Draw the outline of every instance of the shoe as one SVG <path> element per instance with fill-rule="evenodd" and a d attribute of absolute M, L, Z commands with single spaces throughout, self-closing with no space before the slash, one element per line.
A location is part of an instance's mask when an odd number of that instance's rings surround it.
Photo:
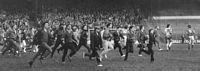
<path fill-rule="evenodd" d="M 67 62 L 63 61 L 62 64 L 65 64 Z"/>
<path fill-rule="evenodd" d="M 144 56 L 140 54 L 139 54 L 138 56 Z"/>
<path fill-rule="evenodd" d="M 162 51 L 164 49 L 159 49 L 159 51 Z"/>
<path fill-rule="evenodd" d="M 120 56 L 123 57 L 125 57 L 125 55 Z"/>
<path fill-rule="evenodd" d="M 99 67 L 100 67 L 104 66 L 101 64 L 96 65 Z"/>
<path fill-rule="evenodd" d="M 30 67 L 32 68 L 33 62 L 34 61 L 29 61 L 31 62 L 28 62 Z"/>
<path fill-rule="evenodd" d="M 154 62 L 154 58 L 153 59 L 152 57 L 151 62 Z"/>
<path fill-rule="evenodd" d="M 106 59 L 108 58 L 106 53 L 105 55 L 104 55 Z"/>

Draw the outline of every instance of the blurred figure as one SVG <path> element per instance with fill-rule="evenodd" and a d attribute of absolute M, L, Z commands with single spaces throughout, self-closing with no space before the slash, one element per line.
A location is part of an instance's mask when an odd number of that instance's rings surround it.
<path fill-rule="evenodd" d="M 7 51 L 11 50 L 9 51 L 12 51 L 14 49 L 13 53 L 16 55 L 17 53 L 20 57 L 19 50 L 20 52 L 20 45 L 19 36 L 16 30 L 17 26 L 16 25 L 12 26 L 12 28 L 10 27 L 6 33 L 6 42 L 8 43 L 4 43 L 7 45 L 5 46 L 6 48 L 2 53 L 3 56 Z"/>
<path fill-rule="evenodd" d="M 39 46 L 39 50 L 33 58 L 29 63 L 30 67 L 32 67 L 32 66 L 35 61 L 37 57 L 41 55 L 47 50 L 50 52 L 52 52 L 52 50 L 50 46 L 48 45 L 49 39 L 49 35 L 48 30 L 47 30 L 49 26 L 48 22 L 44 22 L 43 24 L 42 22 L 42 30 L 38 32 L 38 36 L 39 35 L 37 38 L 41 40 L 38 41 L 39 45 L 38 48 Z"/>
<path fill-rule="evenodd" d="M 131 26 L 130 25 L 129 30 L 127 34 L 127 40 L 125 48 L 126 50 L 126 54 L 124 60 L 125 61 L 127 61 L 128 57 L 129 52 L 130 53 L 133 53 L 134 51 L 134 46 L 133 46 L 135 42 L 136 38 L 135 35 L 136 37 L 135 31 L 133 26 Z"/>
<path fill-rule="evenodd" d="M 154 30 L 153 29 L 155 38 L 154 45 L 157 46 L 160 51 L 164 49 L 162 49 L 160 48 L 160 44 L 159 39 L 160 36 L 159 31 L 160 27 L 158 26 L 156 26 Z"/>
<path fill-rule="evenodd" d="M 92 53 L 90 54 L 84 54 L 84 56 L 88 56 L 91 61 L 92 57 L 95 57 L 98 65 L 96 66 L 104 66 L 101 64 L 100 57 L 97 51 L 100 50 L 100 46 L 103 44 L 101 43 L 102 41 L 99 28 L 97 25 L 94 30 L 95 31 L 91 33 L 90 36 L 90 40 L 91 42 L 90 47 L 92 51 Z"/>
<path fill-rule="evenodd" d="M 88 30 L 89 32 L 87 25 L 83 25 L 82 28 L 82 32 L 81 30 L 80 37 L 78 46 L 78 50 L 77 51 L 82 47 L 80 46 L 84 46 L 88 51 L 89 54 L 91 51 L 88 45 L 87 44 L 89 34 Z"/>
<path fill-rule="evenodd" d="M 122 51 L 122 46 L 120 44 L 120 40 L 124 39 L 124 38 L 121 32 L 120 31 L 120 27 L 115 28 L 118 29 L 113 33 L 114 41 L 114 49 L 118 48 L 119 50 L 119 52 L 122 58 L 123 57 L 125 56 Z"/>
<path fill-rule="evenodd" d="M 144 29 L 144 26 L 141 25 L 139 28 L 138 34 L 137 37 L 139 44 L 138 43 L 139 51 L 139 56 L 142 56 L 142 52 L 146 52 L 145 49 L 145 43 L 148 38 L 146 35 L 146 33 Z"/>
<path fill-rule="evenodd" d="M 64 35 L 66 31 L 65 28 L 66 30 L 66 25 L 62 24 L 60 24 L 59 29 L 55 31 L 54 36 L 56 39 L 55 46 L 51 49 L 53 50 L 51 54 L 51 59 L 53 57 L 54 53 L 56 50 L 58 46 L 62 46 L 64 43 Z"/>
<path fill-rule="evenodd" d="M 112 37 L 113 37 L 110 31 L 112 27 L 112 24 L 110 23 L 108 24 L 107 25 L 107 26 L 103 34 L 103 42 L 102 40 L 103 44 L 102 42 L 103 46 L 103 50 L 100 54 L 100 59 L 101 61 L 104 55 L 106 59 L 107 57 L 107 55 L 106 54 L 110 51 L 114 49 L 114 44 L 112 42 Z"/>
<path fill-rule="evenodd" d="M 187 31 L 186 32 L 187 37 L 188 36 L 189 39 L 188 42 L 189 40 L 188 45 L 188 50 L 192 49 L 194 47 L 195 37 L 195 31 L 192 27 L 191 25 L 186 26 L 188 27 Z"/>
<path fill-rule="evenodd" d="M 167 24 L 167 26 L 164 31 L 165 31 L 165 36 L 166 34 L 165 38 L 166 36 L 166 41 L 167 45 L 166 43 L 167 49 L 168 50 L 170 50 L 172 45 L 172 29 L 170 24 Z"/>
<path fill-rule="evenodd" d="M 65 64 L 65 60 L 67 53 L 68 55 L 68 51 L 70 48 L 70 53 L 67 57 L 70 62 L 71 62 L 71 57 L 76 53 L 77 49 L 77 45 L 78 41 L 74 38 L 76 38 L 76 35 L 74 33 L 77 29 L 75 26 L 71 27 L 71 25 L 68 25 L 67 28 L 64 38 L 65 38 L 65 42 L 64 45 L 58 50 L 64 50 L 62 58 L 62 63 Z"/>

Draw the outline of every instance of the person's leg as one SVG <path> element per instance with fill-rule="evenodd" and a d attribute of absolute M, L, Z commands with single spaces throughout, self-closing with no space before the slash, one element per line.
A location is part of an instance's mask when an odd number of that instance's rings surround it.
<path fill-rule="evenodd" d="M 29 64 L 31 68 L 33 64 L 39 55 L 41 55 L 44 50 L 43 48 L 40 48 L 38 52 L 37 51 L 36 56 L 35 54 L 33 58 L 29 63 Z"/>
<path fill-rule="evenodd" d="M 99 55 L 97 51 L 98 50 L 94 50 L 93 55 L 95 55 L 93 56 L 97 58 L 96 59 L 98 66 L 101 66 L 99 67 L 103 66 L 101 63 L 101 61 L 99 57 Z"/>
<path fill-rule="evenodd" d="M 191 47 L 191 49 L 193 49 L 195 40 L 192 40 Z"/>
<path fill-rule="evenodd" d="M 64 48 L 64 50 L 62 58 L 62 63 L 65 63 L 65 59 L 68 52 L 68 48 Z"/>
<path fill-rule="evenodd" d="M 188 50 L 190 50 L 191 46 L 191 40 L 189 38 L 188 42 L 189 40 L 188 45 Z"/>
<path fill-rule="evenodd" d="M 155 41 L 155 43 L 159 50 L 163 50 L 160 48 L 160 43 L 157 38 Z"/>
<path fill-rule="evenodd" d="M 96 50 L 95 49 L 91 49 L 92 51 L 93 52 L 84 54 L 84 56 L 88 56 L 90 61 L 91 59 L 92 61 L 92 57 L 95 57 L 95 52 Z"/>
<path fill-rule="evenodd" d="M 16 52 L 18 55 L 20 48 L 20 44 L 12 39 L 10 39 L 11 45 L 14 45 L 12 47 Z"/>
<path fill-rule="evenodd" d="M 80 48 L 84 45 L 83 42 L 80 42 L 77 47 L 77 51 L 81 49 Z"/>
<path fill-rule="evenodd" d="M 60 41 L 56 41 L 55 45 L 52 49 L 51 58 L 52 58 L 57 48 L 60 44 L 61 42 Z"/>
<path fill-rule="evenodd" d="M 124 61 L 127 61 L 128 57 L 129 50 L 129 46 L 125 46 L 126 50 L 126 52 L 125 56 Z"/>
<path fill-rule="evenodd" d="M 192 37 L 191 45 L 191 49 L 193 49 L 195 41 L 195 36 Z"/>
<path fill-rule="evenodd" d="M 143 56 L 141 55 L 144 49 L 143 48 L 143 44 L 140 44 L 138 45 L 139 49 L 139 56 Z"/>
<path fill-rule="evenodd" d="M 2 55 L 4 55 L 7 51 L 11 49 L 10 45 L 9 47 L 5 46 L 3 47 L 6 49 L 3 50 Z"/>
<path fill-rule="evenodd" d="M 167 37 L 167 42 L 166 47 L 167 45 L 167 50 L 170 50 L 169 44 L 170 46 L 170 41 Z"/>
<path fill-rule="evenodd" d="M 74 43 L 72 43 L 70 47 L 71 49 L 70 57 L 72 57 L 75 53 L 76 55 L 76 51 L 77 52 L 80 50 L 81 46 L 84 46 L 83 42 L 81 42 L 77 45 Z"/>
<path fill-rule="evenodd" d="M 69 57 L 71 57 L 77 52 L 77 48 L 78 49 L 76 44 L 74 43 L 69 43 L 69 46 L 68 46 L 71 51 L 69 55 Z"/>
<path fill-rule="evenodd" d="M 139 56 L 143 56 L 141 55 L 143 51 L 145 53 L 148 54 L 149 54 L 148 51 L 144 50 L 145 47 L 143 43 L 142 45 L 141 43 L 139 51 Z"/>
<path fill-rule="evenodd" d="M 152 48 L 153 44 L 148 44 L 148 54 L 150 54 L 151 58 L 151 62 L 155 61 L 154 60 L 154 52 Z"/>
<path fill-rule="evenodd" d="M 45 48 L 49 51 L 52 52 L 52 48 L 46 43 L 44 42 L 40 43 L 43 44 L 41 46 Z"/>
<path fill-rule="evenodd" d="M 112 42 L 106 41 L 105 44 L 104 49 L 100 54 L 100 60 L 102 60 L 103 56 L 104 55 L 108 53 L 110 51 L 114 49 L 113 44 L 110 43 Z"/>
<path fill-rule="evenodd" d="M 172 44 L 172 39 L 170 37 L 169 42 L 169 49 L 171 49 L 171 47 L 173 43 Z"/>
<path fill-rule="evenodd" d="M 44 52 L 43 50 L 43 53 L 41 55 L 41 60 L 43 60 L 47 58 L 51 53 L 52 52 L 49 52 L 46 48 Z"/>
<path fill-rule="evenodd" d="M 123 54 L 121 45 L 119 43 L 115 43 L 115 48 L 118 47 L 119 52 L 121 56 L 125 56 Z"/>
<path fill-rule="evenodd" d="M 108 49 L 108 44 L 104 39 L 103 50 L 100 54 L 100 61 L 103 57 L 103 55 L 107 53 Z"/>
<path fill-rule="evenodd" d="M 91 50 L 87 44 L 88 43 L 82 45 L 88 50 L 88 53 L 91 53 Z"/>
<path fill-rule="evenodd" d="M 26 52 L 26 41 L 24 40 L 22 40 L 22 44 L 23 52 Z"/>
<path fill-rule="evenodd" d="M 83 58 L 86 56 L 88 56 L 91 61 L 93 56 L 94 58 L 95 47 L 94 43 L 90 44 L 89 44 L 91 51 L 90 53 L 83 53 Z"/>

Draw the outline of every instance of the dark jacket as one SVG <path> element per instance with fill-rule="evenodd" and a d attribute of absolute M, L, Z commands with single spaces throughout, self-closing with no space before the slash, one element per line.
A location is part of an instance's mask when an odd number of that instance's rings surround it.
<path fill-rule="evenodd" d="M 119 42 L 121 37 L 123 39 L 124 39 L 123 35 L 119 32 L 117 32 L 117 31 L 113 33 L 114 40 L 115 42 Z"/>
<path fill-rule="evenodd" d="M 99 47 L 102 43 L 102 41 L 101 36 L 99 32 L 94 31 L 94 33 L 93 31 L 90 35 L 91 47 L 93 49 L 99 49 Z"/>
<path fill-rule="evenodd" d="M 62 37 L 63 39 L 65 35 L 65 31 L 63 30 L 59 30 L 61 29 L 57 30 L 54 34 L 55 37 L 57 37 L 57 41 L 61 41 Z"/>
<path fill-rule="evenodd" d="M 136 39 L 136 35 L 134 31 L 129 31 L 127 35 L 127 43 L 134 43 L 134 42 Z"/>
<path fill-rule="evenodd" d="M 41 42 L 43 42 L 48 43 L 49 41 L 50 36 L 51 37 L 49 32 L 47 30 L 46 33 L 43 29 L 41 32 L 40 38 L 41 36 L 40 40 L 41 38 Z"/>
<path fill-rule="evenodd" d="M 84 42 L 87 43 L 87 37 L 88 39 L 87 31 L 84 31 L 84 29 L 81 33 L 80 38 L 80 42 Z"/>
<path fill-rule="evenodd" d="M 68 32 L 68 30 L 65 34 L 65 38 L 64 36 L 65 40 L 65 43 L 70 43 L 74 42 L 73 37 L 73 32 Z"/>
<path fill-rule="evenodd" d="M 139 36 L 137 38 L 139 43 L 145 43 L 145 42 L 148 38 L 147 39 L 145 31 L 141 32 L 143 31 L 139 31 L 137 36 Z"/>
<path fill-rule="evenodd" d="M 155 35 L 157 34 L 153 33 L 149 33 L 149 44 L 153 44 L 155 41 L 156 36 Z"/>

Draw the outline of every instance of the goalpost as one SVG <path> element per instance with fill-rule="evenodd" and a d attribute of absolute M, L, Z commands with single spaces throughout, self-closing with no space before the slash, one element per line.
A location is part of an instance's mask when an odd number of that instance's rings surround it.
<path fill-rule="evenodd" d="M 184 33 L 187 28 L 188 23 L 189 24 L 193 26 L 192 27 L 195 29 L 197 36 L 198 38 L 199 34 L 200 29 L 198 29 L 200 26 L 200 16 L 153 16 L 152 18 L 155 22 L 156 20 L 157 25 L 161 25 L 163 29 L 164 28 L 166 27 L 166 24 L 170 24 L 174 26 L 172 26 L 173 28 L 174 30 L 175 28 L 175 33 L 174 31 L 175 35 L 174 34 L 175 39 L 173 41 L 173 43 L 181 43 L 182 40 L 180 40 L 181 35 Z M 199 37 L 198 39 L 197 37 L 197 43 L 200 43 Z M 187 43 L 188 41 L 189 40 L 185 40 L 184 43 Z M 175 26 L 176 28 L 173 27 Z"/>

